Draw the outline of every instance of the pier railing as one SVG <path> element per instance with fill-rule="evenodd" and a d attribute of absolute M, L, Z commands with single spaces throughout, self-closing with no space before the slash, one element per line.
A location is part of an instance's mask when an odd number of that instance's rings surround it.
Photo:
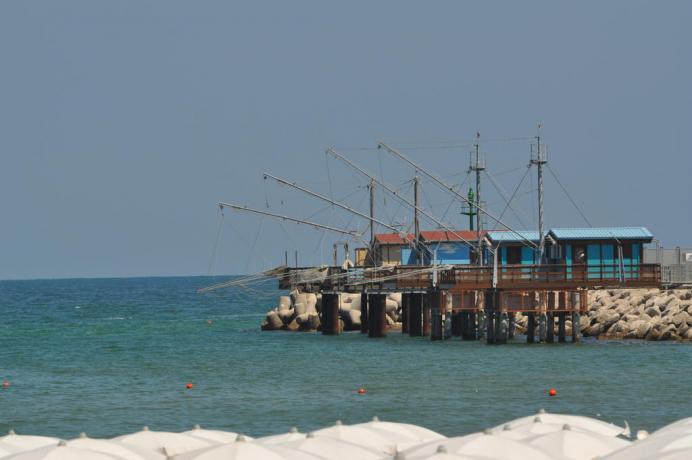
<path fill-rule="evenodd" d="M 346 270 L 340 267 L 325 267 L 317 271 L 295 268 L 287 268 L 288 273 L 280 279 L 280 288 L 288 289 L 296 287 L 309 291 L 321 290 L 356 291 L 363 289 L 405 290 L 414 289 L 428 289 L 433 287 L 436 276 L 439 288 L 448 289 L 484 290 L 493 287 L 493 266 L 458 265 L 441 268 L 434 274 L 430 267 L 401 265 L 386 269 L 371 269 L 356 267 Z M 638 264 L 564 265 L 546 264 L 544 265 L 505 265 L 497 267 L 496 287 L 500 289 L 549 289 L 594 288 L 598 287 L 613 288 L 658 287 L 661 283 L 661 268 L 659 264 Z"/>

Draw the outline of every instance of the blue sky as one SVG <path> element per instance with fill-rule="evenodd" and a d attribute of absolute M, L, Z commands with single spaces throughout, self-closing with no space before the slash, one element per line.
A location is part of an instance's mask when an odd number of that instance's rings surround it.
<path fill-rule="evenodd" d="M 334 160 L 325 160 L 324 149 L 331 145 L 407 193 L 413 171 L 382 152 L 366 149 L 385 139 L 454 185 L 464 183 L 472 137 L 479 131 L 490 174 L 506 196 L 512 193 L 523 176 L 537 122 L 542 122 L 552 167 L 593 225 L 645 225 L 667 246 L 692 245 L 690 205 L 692 82 L 692 5 L 683 1 L 543 2 L 371 2 L 71 1 L 8 1 L 0 3 L 0 216 L 0 279 L 93 276 L 133 276 L 253 272 L 282 262 L 284 250 L 298 250 L 301 264 L 329 262 L 332 242 L 342 237 L 227 211 L 222 221 L 214 204 L 221 199 L 364 231 L 363 221 L 261 179 L 266 170 L 367 210 L 366 181 Z M 549 174 L 546 178 L 546 220 L 548 226 L 586 225 Z M 506 218 L 516 227 L 535 225 L 535 175 L 533 171 L 524 181 Z M 423 205 L 455 226 L 464 228 L 457 204 L 425 182 Z M 385 220 L 410 226 L 410 212 L 378 193 L 377 213 Z M 483 179 L 488 206 L 499 215 L 506 204 L 489 179 Z"/>

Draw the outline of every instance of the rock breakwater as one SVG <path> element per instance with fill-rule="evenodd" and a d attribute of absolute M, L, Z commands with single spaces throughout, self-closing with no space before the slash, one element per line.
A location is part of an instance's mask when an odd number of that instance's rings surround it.
<path fill-rule="evenodd" d="M 261 326 L 262 330 L 315 331 L 321 330 L 320 318 L 322 303 L 322 295 L 318 293 L 301 293 L 295 290 L 288 295 L 280 297 L 278 306 L 267 312 L 265 319 Z M 341 293 L 339 297 L 340 330 L 344 331 L 361 330 L 361 294 Z M 387 323 L 390 328 L 400 327 L 401 308 L 401 293 L 389 293 L 386 299 L 386 317 Z"/>
<path fill-rule="evenodd" d="M 657 341 L 670 340 L 692 340 L 692 289 L 612 289 L 589 291 L 588 312 L 580 317 L 580 331 L 583 336 L 613 339 L 636 339 Z M 289 295 L 280 297 L 278 306 L 268 312 L 262 324 L 262 330 L 315 331 L 321 330 L 320 318 L 322 294 L 293 292 Z M 342 293 L 339 297 L 340 328 L 344 331 L 359 330 L 361 326 L 361 294 Z M 400 327 L 401 313 L 401 293 L 392 293 L 387 296 L 386 307 L 386 315 L 388 326 L 394 328 Z M 517 334 L 525 332 L 527 320 L 525 316 L 517 316 L 516 321 Z M 572 324 L 569 318 L 566 322 L 566 336 L 571 335 Z"/>

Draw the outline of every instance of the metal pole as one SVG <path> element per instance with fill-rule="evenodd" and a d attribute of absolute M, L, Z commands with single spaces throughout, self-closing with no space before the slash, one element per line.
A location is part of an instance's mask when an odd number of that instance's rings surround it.
<path fill-rule="evenodd" d="M 541 141 L 540 130 L 543 125 L 539 124 L 536 139 L 536 151 L 535 158 L 531 158 L 531 162 L 537 166 L 538 184 L 538 227 L 539 235 L 538 258 L 538 265 L 542 264 L 545 244 L 544 225 L 544 190 L 542 166 L 547 162 L 547 156 L 543 155 L 541 148 Z"/>
<path fill-rule="evenodd" d="M 374 243 L 375 238 L 374 235 L 374 212 L 375 190 L 375 184 L 373 180 L 371 180 L 369 185 L 370 211 L 370 241 L 371 247 Z"/>
<path fill-rule="evenodd" d="M 230 208 L 237 211 L 243 211 L 253 213 L 285 220 L 299 224 L 303 224 L 314 227 L 352 236 L 359 240 L 360 236 L 356 231 L 350 231 L 333 227 L 302 219 L 295 218 L 288 216 L 276 214 L 243 206 L 220 202 L 218 205 L 223 208 Z"/>
<path fill-rule="evenodd" d="M 420 248 L 420 230 L 418 213 L 419 205 L 419 179 L 417 173 L 414 177 L 414 234 L 416 250 L 417 254 L 418 262 L 421 266 L 423 264 L 422 255 Z"/>
<path fill-rule="evenodd" d="M 483 169 L 480 164 L 480 158 L 479 145 L 480 133 L 477 132 L 476 136 L 475 153 L 475 165 L 474 169 L 476 174 L 476 219 L 477 241 L 477 248 L 478 265 L 483 266 L 483 256 L 481 232 L 482 229 L 481 224 L 481 215 L 480 211 L 481 199 L 481 170 Z"/>
<path fill-rule="evenodd" d="M 371 179 L 369 186 L 370 224 L 370 246 L 369 250 L 370 258 L 370 262 L 373 266 L 377 264 L 375 262 L 374 251 L 375 244 L 374 223 L 374 213 L 375 191 L 375 182 Z"/>

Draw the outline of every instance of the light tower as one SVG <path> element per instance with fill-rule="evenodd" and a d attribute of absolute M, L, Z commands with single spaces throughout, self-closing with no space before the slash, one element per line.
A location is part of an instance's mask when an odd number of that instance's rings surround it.
<path fill-rule="evenodd" d="M 537 127 L 537 135 L 535 136 L 536 142 L 531 145 L 531 155 L 530 164 L 537 166 L 538 188 L 538 227 L 539 235 L 538 262 L 540 265 L 543 261 L 544 251 L 544 222 L 543 218 L 544 212 L 544 197 L 543 174 L 542 168 L 547 162 L 547 145 L 541 143 L 541 137 L 540 132 L 542 125 L 540 122 Z"/>

